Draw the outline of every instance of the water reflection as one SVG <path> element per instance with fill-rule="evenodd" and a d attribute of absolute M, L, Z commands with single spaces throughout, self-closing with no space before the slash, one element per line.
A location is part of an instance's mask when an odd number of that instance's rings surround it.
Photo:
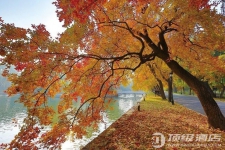
<path fill-rule="evenodd" d="M 103 118 L 103 122 L 99 123 L 97 132 L 94 132 L 91 128 L 89 134 L 87 137 L 83 137 L 83 139 L 79 139 L 72 143 L 70 139 L 69 139 L 62 145 L 62 149 L 73 149 L 78 150 L 83 146 L 90 142 L 92 140 L 108 127 L 123 114 L 127 111 L 139 101 L 142 95 L 143 94 L 121 94 L 117 97 L 113 97 L 114 100 L 111 102 L 109 108 L 114 108 L 108 110 L 104 112 L 102 112 Z M 9 98 L 1 94 L 0 99 L 1 104 L 0 107 L 0 143 L 9 143 L 19 131 L 24 119 L 26 116 L 26 109 L 22 104 L 16 103 L 15 104 L 15 100 L 19 97 L 18 96 L 12 97 Z M 59 98 L 55 98 L 49 102 L 49 105 L 56 108 L 58 103 L 59 103 Z M 46 127 L 40 132 L 45 132 L 50 129 L 48 128 L 50 127 Z"/>
<path fill-rule="evenodd" d="M 21 125 L 22 125 L 23 120 L 26 116 L 26 108 L 21 104 L 15 103 L 15 101 L 18 97 L 17 96 L 11 97 L 10 98 L 2 95 L 1 94 L 0 99 L 1 104 L 0 107 L 0 143 L 8 143 L 12 140 L 16 133 L 18 133 Z"/>

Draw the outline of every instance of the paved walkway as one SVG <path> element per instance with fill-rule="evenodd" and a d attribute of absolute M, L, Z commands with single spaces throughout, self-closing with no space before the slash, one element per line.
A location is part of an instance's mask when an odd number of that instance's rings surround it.
<path fill-rule="evenodd" d="M 173 94 L 175 104 L 176 103 L 178 103 L 186 107 L 202 114 L 205 115 L 205 113 L 199 100 L 196 96 L 191 95 L 187 95 Z M 225 102 L 216 101 L 222 112 L 225 117 Z"/>

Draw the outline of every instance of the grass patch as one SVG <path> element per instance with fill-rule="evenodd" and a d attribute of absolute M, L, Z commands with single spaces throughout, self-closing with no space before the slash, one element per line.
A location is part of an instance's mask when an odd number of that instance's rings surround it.
<path fill-rule="evenodd" d="M 186 108 L 178 104 L 172 105 L 166 100 L 160 100 L 162 98 L 149 95 L 145 99 L 145 101 L 142 101 L 140 105 L 141 111 L 137 111 L 137 107 L 131 114 L 125 114 L 98 137 L 89 144 L 84 149 L 95 149 L 128 150 L 142 150 L 155 149 L 152 144 L 153 140 L 153 134 L 159 132 L 163 134 L 166 138 L 166 142 L 164 146 L 159 149 L 213 149 L 225 149 L 225 133 L 221 131 L 213 129 L 209 129 L 207 123 L 207 118 L 204 116 Z M 203 141 L 199 142 L 197 136 L 203 137 L 203 133 L 206 136 L 213 134 L 220 135 L 221 137 L 219 142 L 215 141 Z M 185 137 L 190 136 L 188 137 L 194 136 L 192 141 L 180 141 L 176 142 L 175 139 L 168 141 L 170 134 L 180 134 L 182 138 L 186 140 Z M 207 136 L 207 140 L 210 138 Z"/>

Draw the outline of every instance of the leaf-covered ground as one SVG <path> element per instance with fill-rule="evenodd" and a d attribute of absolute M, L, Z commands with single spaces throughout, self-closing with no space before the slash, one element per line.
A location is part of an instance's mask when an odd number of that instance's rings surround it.
<path fill-rule="evenodd" d="M 142 150 L 155 149 L 153 143 L 154 139 L 153 133 L 161 133 L 165 136 L 166 140 L 165 145 L 158 149 L 174 149 L 172 150 L 181 149 L 213 149 L 211 150 L 220 149 L 225 149 L 225 132 L 217 130 L 209 129 L 207 123 L 207 118 L 204 116 L 186 108 L 178 104 L 176 104 L 173 106 L 165 100 L 161 100 L 159 97 L 147 96 L 146 100 L 141 102 L 140 109 L 141 107 L 141 111 L 137 111 L 137 108 L 134 108 L 124 115 L 100 135 L 85 147 L 82 149 L 84 150 Z M 188 141 L 184 138 L 186 140 L 176 142 L 175 135 L 172 135 L 171 141 L 168 141 L 170 134 L 178 134 L 183 137 L 190 135 L 194 136 L 193 140 Z M 203 138 L 201 142 L 198 141 L 199 137 Z M 213 137 L 211 141 L 209 136 Z M 206 138 L 205 140 L 204 135 Z"/>

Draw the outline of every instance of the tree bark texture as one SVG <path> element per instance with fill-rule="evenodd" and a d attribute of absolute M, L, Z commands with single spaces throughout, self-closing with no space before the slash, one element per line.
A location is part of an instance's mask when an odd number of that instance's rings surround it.
<path fill-rule="evenodd" d="M 208 89 L 210 93 L 212 96 L 212 97 L 216 98 L 216 95 L 210 87 L 208 83 L 208 81 L 205 81 L 203 82 Z"/>
<path fill-rule="evenodd" d="M 163 99 L 164 99 L 165 101 L 166 97 L 164 90 L 163 84 L 161 80 L 157 79 L 158 83 L 160 88 L 159 87 L 160 93 L 160 94 L 162 98 Z"/>

